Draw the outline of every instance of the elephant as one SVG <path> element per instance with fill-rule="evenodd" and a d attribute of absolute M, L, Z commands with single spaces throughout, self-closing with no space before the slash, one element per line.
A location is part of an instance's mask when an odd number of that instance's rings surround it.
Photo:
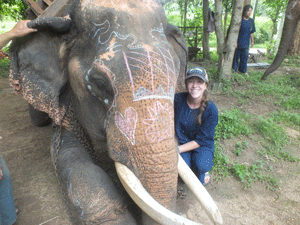
<path fill-rule="evenodd" d="M 289 0 L 286 10 L 285 17 L 284 25 L 283 27 L 281 40 L 279 46 L 278 51 L 273 62 L 272 63 L 267 69 L 262 77 L 262 80 L 265 80 L 269 74 L 273 72 L 278 69 L 287 53 L 290 44 L 294 35 L 294 33 L 300 20 L 300 1 L 298 0 Z"/>
<path fill-rule="evenodd" d="M 216 223 L 222 224 L 222 217 L 216 205 L 199 181 L 179 157 L 174 131 L 174 122 L 173 101 L 178 83 L 182 83 L 187 66 L 187 45 L 180 30 L 167 22 L 161 3 L 154 0 L 74 0 L 61 17 L 40 17 L 30 22 L 28 26 L 40 31 L 15 40 L 10 47 L 11 59 L 10 81 L 17 95 L 23 96 L 35 110 L 46 113 L 53 121 L 52 129 L 51 152 L 52 159 L 73 223 L 79 224 L 197 224 L 176 214 L 176 205 L 178 174 L 186 181 L 212 220 Z"/>

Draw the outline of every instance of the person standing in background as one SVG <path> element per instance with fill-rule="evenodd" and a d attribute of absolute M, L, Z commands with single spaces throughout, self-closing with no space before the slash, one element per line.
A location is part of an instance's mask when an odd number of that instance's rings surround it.
<path fill-rule="evenodd" d="M 238 37 L 237 44 L 235 51 L 232 68 L 236 72 L 238 71 L 248 76 L 247 71 L 247 64 L 249 53 L 250 39 L 251 41 L 251 47 L 255 46 L 254 45 L 254 37 L 253 33 L 256 31 L 255 28 L 254 19 L 250 18 L 253 9 L 251 5 L 246 5 L 243 9 L 242 19 Z"/>

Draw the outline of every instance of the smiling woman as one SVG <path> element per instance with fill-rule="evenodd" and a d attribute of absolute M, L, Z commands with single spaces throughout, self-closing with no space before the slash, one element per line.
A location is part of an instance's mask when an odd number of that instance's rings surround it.
<path fill-rule="evenodd" d="M 179 145 L 178 148 L 181 155 L 185 161 L 194 171 L 201 183 L 205 185 L 209 184 L 210 180 L 210 176 L 208 171 L 212 168 L 214 153 L 214 136 L 215 128 L 218 122 L 218 111 L 214 103 L 208 100 L 208 93 L 207 88 L 209 80 L 205 69 L 198 67 L 189 70 L 186 75 L 186 86 L 187 92 L 179 93 L 175 95 L 174 105 L 175 109 L 175 125 L 176 137 Z"/>

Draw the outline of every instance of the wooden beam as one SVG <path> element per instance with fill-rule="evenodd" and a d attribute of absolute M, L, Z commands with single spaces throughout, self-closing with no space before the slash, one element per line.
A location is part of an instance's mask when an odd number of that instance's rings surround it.
<path fill-rule="evenodd" d="M 42 17 L 59 17 L 63 16 L 63 14 L 68 6 L 74 1 L 72 0 L 54 0 L 56 1 L 52 2 L 51 6 L 48 7 L 41 16 Z"/>
<path fill-rule="evenodd" d="M 38 4 L 32 0 L 23 0 L 23 2 L 25 2 L 38 17 L 40 15 L 44 12 Z"/>
<path fill-rule="evenodd" d="M 49 6 L 53 3 L 49 0 L 43 0 L 43 2 L 47 4 Z"/>

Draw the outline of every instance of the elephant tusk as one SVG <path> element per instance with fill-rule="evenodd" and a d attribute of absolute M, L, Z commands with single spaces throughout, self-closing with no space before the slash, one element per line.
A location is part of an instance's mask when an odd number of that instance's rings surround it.
<path fill-rule="evenodd" d="M 223 222 L 221 214 L 218 208 L 213 200 L 207 191 L 199 180 L 190 168 L 185 162 L 179 154 L 178 161 L 178 172 L 183 181 L 184 181 L 198 200 L 204 209 L 211 220 L 216 224 L 223 224 Z"/>
<path fill-rule="evenodd" d="M 138 178 L 134 174 L 131 170 L 124 165 L 118 162 L 115 162 L 117 173 L 122 184 L 127 192 L 139 207 L 153 219 L 157 222 L 161 224 L 183 225 L 185 224 L 194 225 L 199 224 L 178 215 L 165 208 L 152 198 L 142 185 Z"/>

